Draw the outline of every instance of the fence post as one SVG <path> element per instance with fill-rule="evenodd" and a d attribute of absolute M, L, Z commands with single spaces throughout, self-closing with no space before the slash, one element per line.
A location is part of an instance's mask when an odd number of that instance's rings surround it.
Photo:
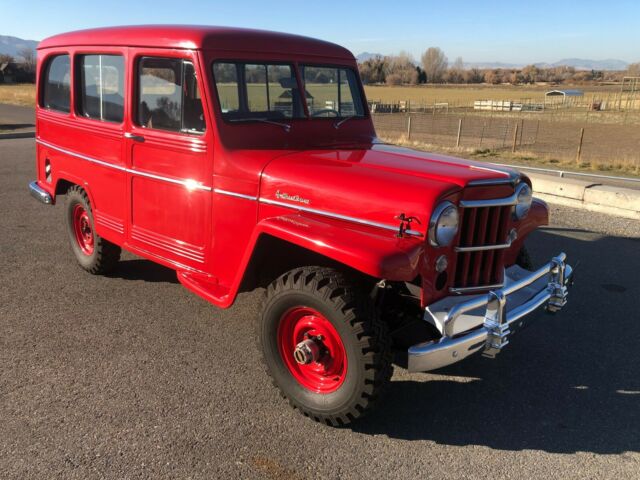
<path fill-rule="evenodd" d="M 576 158 L 576 163 L 579 165 L 581 162 L 581 157 L 583 144 L 584 134 L 584 128 L 583 126 L 580 130 L 580 137 Z"/>
<path fill-rule="evenodd" d="M 456 147 L 459 147 L 460 145 L 461 137 L 462 123 L 462 119 L 459 119 L 458 129 L 457 136 Z"/>
<path fill-rule="evenodd" d="M 518 137 L 519 127 L 519 122 L 516 121 L 515 124 L 515 128 L 513 140 L 512 151 L 514 154 L 516 151 Z"/>
<path fill-rule="evenodd" d="M 408 118 L 407 127 L 407 140 L 410 140 L 411 136 L 411 117 L 409 114 Z"/>

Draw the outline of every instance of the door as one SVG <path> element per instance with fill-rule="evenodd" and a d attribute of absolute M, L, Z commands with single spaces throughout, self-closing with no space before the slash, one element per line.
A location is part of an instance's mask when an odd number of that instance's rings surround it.
<path fill-rule="evenodd" d="M 128 130 L 125 134 L 129 154 L 128 181 L 128 193 L 130 204 L 130 225 L 128 242 L 135 248 L 167 260 L 178 268 L 188 267 L 204 271 L 209 246 L 211 210 L 212 149 L 209 141 L 211 128 L 207 128 L 199 81 L 197 56 L 189 52 L 160 50 L 161 55 L 152 50 L 131 49 L 133 98 Z"/>

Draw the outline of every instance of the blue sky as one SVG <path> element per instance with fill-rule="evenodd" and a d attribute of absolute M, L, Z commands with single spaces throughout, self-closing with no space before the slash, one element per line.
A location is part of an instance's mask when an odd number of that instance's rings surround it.
<path fill-rule="evenodd" d="M 302 34 L 335 42 L 347 47 L 355 54 L 365 51 L 388 54 L 405 50 L 419 58 L 420 53 L 430 46 L 440 46 L 452 62 L 459 55 L 466 61 L 496 61 L 514 63 L 550 62 L 571 57 L 595 59 L 616 58 L 631 62 L 640 61 L 640 1 L 630 1 L 505 1 L 390 0 L 384 1 L 315 0 L 311 1 L 267 0 L 258 1 L 248 0 L 225 1 L 209 0 L 104 1 L 99 2 L 71 0 L 0 0 L 0 34 L 38 40 L 63 31 L 109 25 L 167 23 L 225 25 L 267 29 Z"/>

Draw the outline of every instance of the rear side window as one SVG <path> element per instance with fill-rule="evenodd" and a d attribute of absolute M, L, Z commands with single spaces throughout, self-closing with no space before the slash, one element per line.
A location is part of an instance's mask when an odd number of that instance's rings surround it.
<path fill-rule="evenodd" d="M 117 55 L 84 55 L 79 57 L 78 64 L 79 80 L 78 111 L 79 115 L 89 118 L 105 121 L 122 123 L 124 116 L 124 57 Z"/>
<path fill-rule="evenodd" d="M 149 128 L 188 133 L 201 133 L 205 131 L 205 122 L 202 103 L 198 87 L 196 73 L 192 62 L 180 59 L 149 57 L 144 57 L 139 61 L 138 76 L 138 102 L 137 121 L 140 126 Z"/>
<path fill-rule="evenodd" d="M 71 83 L 70 76 L 70 60 L 69 55 L 58 55 L 51 58 L 48 62 L 44 73 L 42 99 L 41 106 L 50 109 L 68 113 L 70 112 L 70 87 Z"/>

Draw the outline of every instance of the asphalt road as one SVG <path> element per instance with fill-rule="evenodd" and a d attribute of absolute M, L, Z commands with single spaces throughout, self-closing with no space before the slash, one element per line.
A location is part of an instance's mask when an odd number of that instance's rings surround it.
<path fill-rule="evenodd" d="M 0 129 L 8 129 L 27 128 L 34 127 L 35 123 L 35 117 L 34 108 L 7 104 L 0 104 Z"/>
<path fill-rule="evenodd" d="M 177 283 L 174 272 L 127 254 L 113 277 L 90 276 L 79 268 L 72 257 L 63 225 L 63 208 L 40 205 L 27 194 L 26 184 L 33 176 L 34 140 L 0 140 L 0 478 L 368 478 L 625 479 L 640 478 L 640 319 L 638 312 L 640 257 L 640 222 L 554 207 L 552 227 L 534 234 L 530 246 L 539 262 L 564 249 L 574 263 L 579 260 L 576 285 L 565 310 L 556 316 L 545 316 L 511 341 L 511 345 L 493 361 L 479 356 L 434 374 L 410 374 L 397 367 L 383 405 L 370 416 L 349 428 L 335 429 L 317 424 L 292 411 L 268 381 L 257 358 L 253 334 L 259 292 L 242 295 L 234 307 L 223 312 L 193 295 Z"/>

